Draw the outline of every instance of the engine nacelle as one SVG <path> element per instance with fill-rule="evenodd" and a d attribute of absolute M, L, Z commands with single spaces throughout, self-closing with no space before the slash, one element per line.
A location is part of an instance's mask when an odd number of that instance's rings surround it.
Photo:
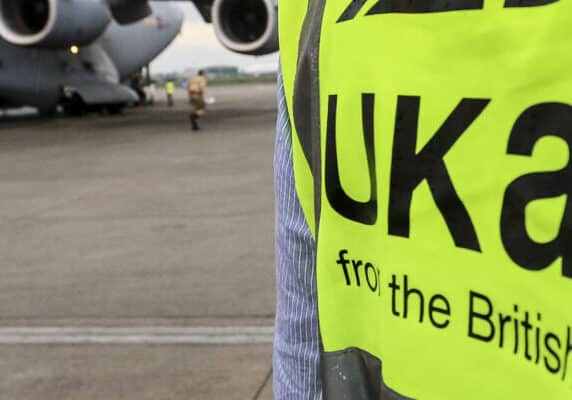
<path fill-rule="evenodd" d="M 64 48 L 73 45 L 83 46 L 89 44 L 98 38 L 104 31 L 111 20 L 109 8 L 105 0 L 0 0 L 0 36 L 5 40 L 13 45 L 55 48 Z"/>
<path fill-rule="evenodd" d="M 212 21 L 218 38 L 225 47 L 234 52 L 251 55 L 262 55 L 272 53 L 278 50 L 278 35 L 277 10 L 273 0 L 215 0 L 212 10 Z"/>

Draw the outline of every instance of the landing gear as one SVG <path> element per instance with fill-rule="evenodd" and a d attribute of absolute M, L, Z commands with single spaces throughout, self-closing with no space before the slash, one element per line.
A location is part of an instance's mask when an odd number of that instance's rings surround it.
<path fill-rule="evenodd" d="M 38 109 L 38 112 L 41 117 L 50 118 L 56 117 L 58 113 L 58 108 L 56 105 L 55 107 L 51 107 L 43 108 Z"/>
<path fill-rule="evenodd" d="M 122 103 L 117 103 L 119 104 L 109 104 L 105 106 L 105 108 L 108 114 L 111 115 L 120 115 L 123 111 L 126 105 Z"/>
<path fill-rule="evenodd" d="M 101 115 L 120 115 L 127 106 L 136 100 L 136 96 L 128 87 L 102 82 L 100 87 L 95 84 L 88 84 L 76 87 L 72 86 L 66 86 L 62 87 L 59 101 L 59 105 L 62 109 L 65 115 L 74 117 L 83 116 L 87 114 L 97 113 Z"/>
<path fill-rule="evenodd" d="M 63 111 L 65 115 L 70 116 L 77 117 L 85 115 L 88 111 L 87 106 L 78 94 L 74 94 L 71 98 L 67 99 L 61 104 Z"/>
<path fill-rule="evenodd" d="M 120 115 L 126 107 L 126 103 L 120 103 L 97 105 L 93 105 L 89 106 L 84 103 L 79 97 L 67 100 L 61 104 L 61 107 L 65 116 L 78 117 L 84 116 L 89 113 L 98 113 L 101 115 Z"/>

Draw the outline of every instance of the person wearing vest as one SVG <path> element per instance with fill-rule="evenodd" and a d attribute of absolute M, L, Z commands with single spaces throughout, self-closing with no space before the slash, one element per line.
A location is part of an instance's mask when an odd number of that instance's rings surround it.
<path fill-rule="evenodd" d="M 167 96 L 167 101 L 168 107 L 173 107 L 174 103 L 173 98 L 175 88 L 175 84 L 172 80 L 168 80 L 165 85 L 165 89 Z"/>
<path fill-rule="evenodd" d="M 572 398 L 572 235 L 572 52 L 572 2 L 563 0 L 328 0 L 292 0 L 279 4 L 283 104 L 289 129 L 295 193 L 311 237 L 303 239 L 313 245 L 319 328 L 320 382 L 308 379 L 317 392 L 321 386 L 324 399 L 437 399 L 540 399 L 563 400 Z M 278 280 L 277 345 L 284 342 L 290 319 L 284 317 L 284 277 L 300 258 L 293 254 L 278 254 Z M 279 195 L 277 237 L 279 247 L 289 233 L 280 223 L 281 207 L 287 207 Z M 286 370 L 275 373 L 275 387 L 288 376 Z M 293 397 L 276 392 L 279 400 Z M 277 178 L 287 172 L 277 169 Z"/>

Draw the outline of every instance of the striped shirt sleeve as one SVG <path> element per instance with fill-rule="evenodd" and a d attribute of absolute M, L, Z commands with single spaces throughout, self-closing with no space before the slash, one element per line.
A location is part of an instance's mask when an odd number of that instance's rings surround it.
<path fill-rule="evenodd" d="M 284 95 L 284 90 L 281 78 L 279 78 L 278 89 L 278 115 L 275 157 L 276 231 L 277 305 L 273 360 L 274 374 L 274 391 L 276 400 L 321 400 L 321 386 L 319 376 L 319 338 L 317 308 L 315 261 L 315 244 L 301 208 L 295 187 L 293 169 L 291 127 Z"/>

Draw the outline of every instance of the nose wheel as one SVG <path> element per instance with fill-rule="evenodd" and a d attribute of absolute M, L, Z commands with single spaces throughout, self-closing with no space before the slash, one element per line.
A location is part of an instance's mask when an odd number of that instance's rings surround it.
<path fill-rule="evenodd" d="M 87 111 L 87 106 L 78 94 L 75 94 L 69 98 L 65 99 L 61 104 L 62 108 L 64 114 L 68 116 L 82 116 L 86 114 L 88 110 Z"/>
<path fill-rule="evenodd" d="M 117 103 L 119 104 L 109 104 L 105 106 L 104 107 L 108 114 L 111 115 L 118 115 L 122 113 L 126 105 L 122 103 Z"/>

